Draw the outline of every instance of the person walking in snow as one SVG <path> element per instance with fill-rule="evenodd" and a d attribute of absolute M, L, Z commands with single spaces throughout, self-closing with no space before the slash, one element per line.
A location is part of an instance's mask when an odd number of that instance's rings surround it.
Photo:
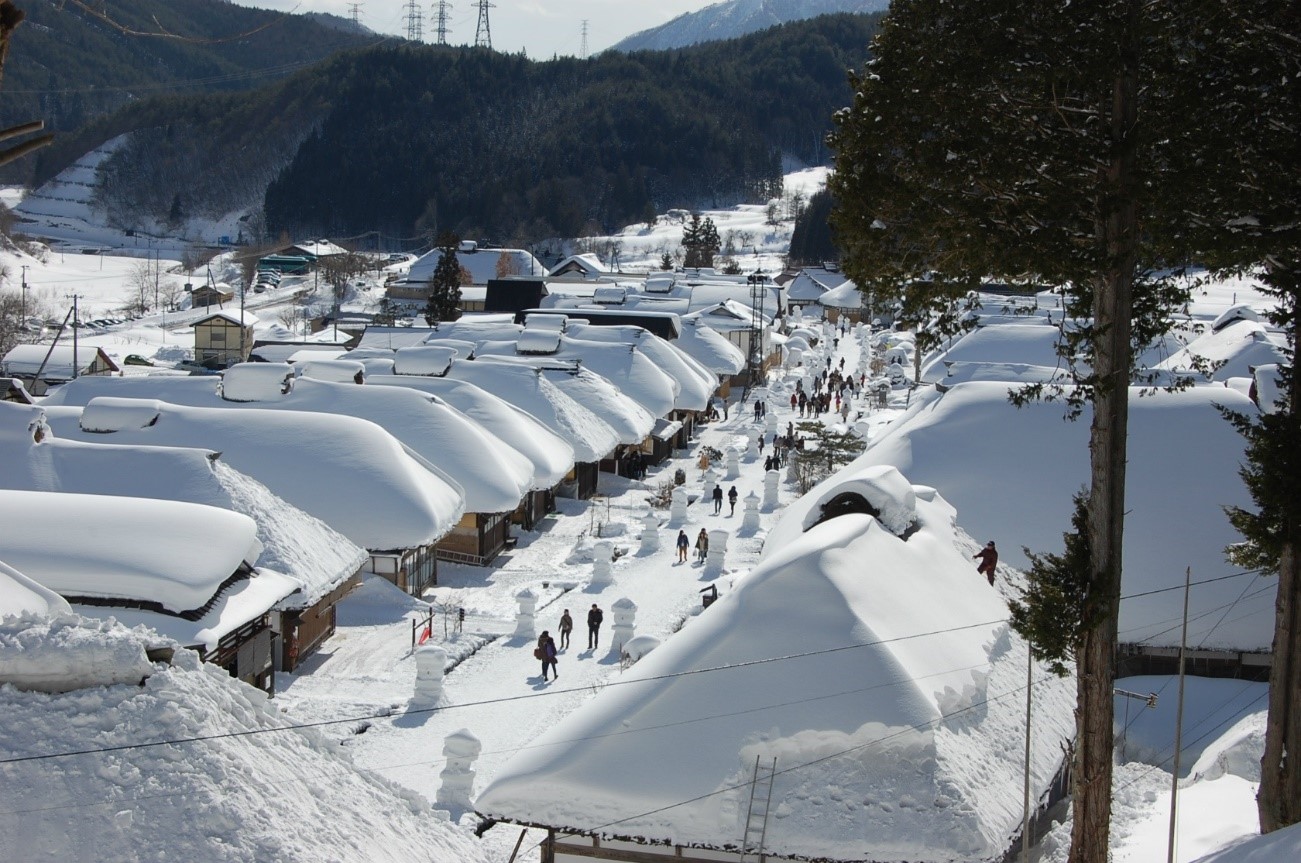
<path fill-rule="evenodd" d="M 796 393 L 792 393 L 790 400 L 790 405 L 792 412 L 797 408 L 798 401 L 798 397 Z"/>
<path fill-rule="evenodd" d="M 573 622 L 569 609 L 564 609 L 559 625 L 560 639 L 560 649 L 566 649 L 569 647 L 570 637 L 573 627 Z"/>
<path fill-rule="evenodd" d="M 535 657 L 541 660 L 542 666 L 542 676 L 544 681 L 548 679 L 548 669 L 551 670 L 553 678 L 558 678 L 558 664 L 556 646 L 554 641 L 549 632 L 544 630 L 538 638 L 537 647 L 535 651 Z"/>
<path fill-rule="evenodd" d="M 995 582 L 995 570 L 998 560 L 998 554 L 993 540 L 987 542 L 986 546 L 972 557 L 981 561 L 977 569 L 978 573 L 985 574 L 990 585 L 993 586 Z"/>
<path fill-rule="evenodd" d="M 595 649 L 599 644 L 599 630 L 603 620 L 603 613 L 596 603 L 593 603 L 587 615 L 587 619 L 589 636 L 589 649 Z"/>
<path fill-rule="evenodd" d="M 709 542 L 708 535 L 706 529 L 702 528 L 697 536 L 695 545 L 697 553 L 697 558 L 698 562 L 703 563 L 707 557 Z"/>
<path fill-rule="evenodd" d="M 765 436 L 762 432 L 758 435 L 757 446 L 760 454 L 763 454 L 765 445 Z"/>
<path fill-rule="evenodd" d="M 754 421 L 758 422 L 761 417 L 761 402 L 757 399 L 756 399 L 753 406 L 753 411 Z"/>
<path fill-rule="evenodd" d="M 723 492 L 720 485 L 716 484 L 714 487 L 712 494 L 712 498 L 714 505 L 714 515 L 720 514 L 723 501 Z"/>
<path fill-rule="evenodd" d="M 678 557 L 678 562 L 686 562 L 690 543 L 689 539 L 684 530 L 680 530 L 676 541 L 676 545 Z"/>
<path fill-rule="evenodd" d="M 737 488 L 733 484 L 728 493 L 728 498 L 730 506 L 729 513 L 729 518 L 734 515 L 735 506 L 739 495 Z"/>

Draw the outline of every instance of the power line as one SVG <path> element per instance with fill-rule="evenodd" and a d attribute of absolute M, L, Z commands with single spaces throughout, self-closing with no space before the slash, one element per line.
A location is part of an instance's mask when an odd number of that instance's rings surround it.
<path fill-rule="evenodd" d="M 89 749 L 0 759 L 0 764 L 15 763 L 205 741 L 312 728 L 402 716 L 416 716 L 454 709 L 487 706 L 589 690 L 590 685 L 579 688 L 522 694 L 441 707 L 412 709 L 400 712 L 386 711 L 344 718 L 286 725 L 281 727 L 254 729 Z M 617 686 L 644 683 L 749 667 L 907 641 L 1006 623 L 1008 618 L 994 620 L 871 641 L 696 669 L 692 669 L 633 680 L 611 680 L 603 682 L 602 686 Z M 1120 597 L 1124 600 L 1184 589 L 1184 584 Z M 1253 570 L 1192 582 L 1190 586 L 1210 583 L 1257 573 Z"/>

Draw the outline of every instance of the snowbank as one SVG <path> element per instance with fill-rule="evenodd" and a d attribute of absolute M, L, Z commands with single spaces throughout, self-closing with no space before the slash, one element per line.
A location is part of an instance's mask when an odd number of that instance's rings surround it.
<path fill-rule="evenodd" d="M 50 695 L 0 687 L 0 759 L 43 758 L 5 763 L 0 792 L 0 831 L 9 859 L 113 860 L 128 861 L 164 859 L 211 863 L 272 860 L 294 862 L 435 860 L 486 863 L 485 851 L 468 833 L 438 818 L 419 797 L 352 765 L 344 750 L 313 730 L 294 730 L 262 693 L 229 677 L 225 670 L 199 663 L 196 655 L 181 650 L 171 667 L 156 665 L 147 680 Z M 43 650 L 50 662 L 63 645 L 78 641 L 82 655 L 99 641 L 105 654 L 134 644 L 135 658 L 122 666 L 135 668 L 144 639 L 120 628 L 94 624 L 75 634 L 63 622 L 50 624 L 49 645 L 40 645 L 41 633 L 32 632 L 24 643 L 30 651 Z"/>

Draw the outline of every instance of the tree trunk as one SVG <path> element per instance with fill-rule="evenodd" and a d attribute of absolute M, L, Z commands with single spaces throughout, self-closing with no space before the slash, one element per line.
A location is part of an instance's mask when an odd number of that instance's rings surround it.
<path fill-rule="evenodd" d="M 1260 789 L 1257 798 L 1261 832 L 1266 833 L 1301 822 L 1301 763 L 1288 755 L 1301 753 L 1301 623 L 1298 619 L 1298 603 L 1301 598 L 1301 514 L 1284 506 L 1285 518 L 1279 558 L 1273 655 L 1269 685 L 1268 710 Z M 1288 310 L 1294 352 L 1301 291 L 1297 277 L 1298 263 L 1292 260 L 1286 268 L 1277 264 L 1266 280 L 1281 291 L 1280 304 Z M 1301 438 L 1301 379 L 1294 354 L 1284 377 L 1287 390 L 1285 423 L 1286 447 L 1293 448 Z"/>
<path fill-rule="evenodd" d="M 1090 433 L 1091 481 L 1088 509 L 1088 531 L 1091 548 L 1090 598 L 1096 613 L 1095 626 L 1087 632 L 1077 654 L 1077 735 L 1073 779 L 1073 823 L 1069 863 L 1107 863 L 1113 759 L 1114 665 L 1122 565 L 1127 436 L 1128 385 L 1131 360 L 1132 292 L 1138 245 L 1135 125 L 1137 118 L 1137 0 L 1130 0 L 1130 31 L 1119 55 L 1108 114 L 1110 118 L 1110 154 L 1102 173 L 1099 206 L 1098 239 L 1106 253 L 1105 269 L 1094 284 L 1094 369 L 1093 418 Z"/>
<path fill-rule="evenodd" d="M 1301 629 L 1297 624 L 1297 602 L 1301 600 L 1301 565 L 1295 544 L 1285 542 L 1280 556 L 1273 657 L 1269 686 L 1268 716 L 1262 765 L 1261 783 L 1257 797 L 1261 832 L 1267 833 L 1301 821 L 1301 772 L 1296 758 L 1289 758 L 1289 753 L 1301 753 Z"/>

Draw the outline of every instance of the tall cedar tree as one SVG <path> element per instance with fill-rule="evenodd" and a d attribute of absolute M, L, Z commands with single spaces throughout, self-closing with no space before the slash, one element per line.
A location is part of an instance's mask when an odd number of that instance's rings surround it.
<path fill-rule="evenodd" d="M 1188 118 L 1210 113 L 1201 87 L 1181 87 L 1164 71 L 1178 67 L 1179 36 L 1190 26 L 1174 3 L 1115 0 L 1065 4 L 1051 0 L 991 0 L 982 4 L 929 0 L 896 0 L 874 46 L 876 59 L 863 74 L 850 73 L 855 102 L 836 116 L 836 170 L 829 187 L 840 203 L 832 222 L 845 253 L 844 270 L 866 290 L 889 302 L 928 275 L 937 286 L 987 278 L 1035 279 L 1070 287 L 1070 311 L 1084 322 L 1059 349 L 1087 358 L 1087 371 L 1075 370 L 1072 388 L 1060 390 L 1076 413 L 1091 401 L 1090 472 L 1083 531 L 1088 558 L 1079 614 L 1090 626 L 1080 627 L 1073 652 L 1077 663 L 1077 747 L 1075 752 L 1071 863 L 1107 861 L 1113 743 L 1113 683 L 1123 540 L 1128 391 L 1135 349 L 1165 328 L 1166 311 L 1180 300 L 1180 292 L 1149 274 L 1194 256 L 1185 198 L 1215 166 L 1203 160 L 1191 175 L 1174 171 L 1174 158 L 1191 144 Z"/>
<path fill-rule="evenodd" d="M 1266 833 L 1301 821 L 1301 693 L 1301 503 L 1301 420 L 1296 413 L 1301 393 L 1295 361 L 1296 330 L 1301 311 L 1301 144 L 1301 48 L 1301 6 L 1287 0 L 1205 0 L 1193 7 L 1199 19 L 1180 29 L 1182 62 L 1169 70 L 1176 87 L 1195 92 L 1216 109 L 1190 113 L 1193 139 L 1172 153 L 1185 177 L 1206 164 L 1213 168 L 1174 190 L 1191 216 L 1190 231 L 1212 265 L 1232 269 L 1262 261 L 1261 279 L 1276 304 L 1268 319 L 1288 335 L 1288 361 L 1279 368 L 1277 404 L 1262 403 L 1259 416 L 1229 415 L 1247 440 L 1247 463 L 1241 472 L 1258 512 L 1232 508 L 1228 516 L 1244 541 L 1228 550 L 1234 563 L 1279 576 L 1267 721 L 1258 803 L 1261 830 Z"/>
<path fill-rule="evenodd" d="M 460 289 L 462 269 L 456 254 L 459 238 L 452 235 L 444 235 L 439 241 L 440 258 L 430 278 L 430 291 L 424 315 L 427 323 L 431 326 L 441 321 L 454 321 L 460 317 L 461 293 Z"/>

